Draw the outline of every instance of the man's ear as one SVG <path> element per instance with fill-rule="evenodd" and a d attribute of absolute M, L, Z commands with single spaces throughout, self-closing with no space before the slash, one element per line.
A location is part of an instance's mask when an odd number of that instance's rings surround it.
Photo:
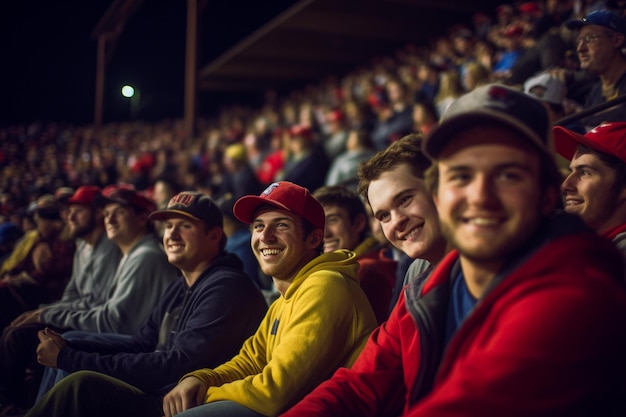
<path fill-rule="evenodd" d="M 307 238 L 307 242 L 309 247 L 313 248 L 317 248 L 322 242 L 323 241 L 324 231 L 321 229 L 316 229 L 311 232 Z"/>
<path fill-rule="evenodd" d="M 358 213 L 353 222 L 353 224 L 358 233 L 361 233 L 368 225 L 366 215 L 362 213 Z"/>
<path fill-rule="evenodd" d="M 211 240 L 220 241 L 224 232 L 222 228 L 218 227 L 214 227 L 209 231 L 209 235 Z"/>
<path fill-rule="evenodd" d="M 616 48 L 620 48 L 620 49 L 625 47 L 625 42 L 626 38 L 624 34 L 618 32 L 618 33 L 615 34 L 614 39 L 614 44 Z"/>
<path fill-rule="evenodd" d="M 546 190 L 543 196 L 542 207 L 541 207 L 543 215 L 547 215 L 553 211 L 556 207 L 561 195 L 559 188 L 554 187 L 550 187 L 546 189 Z"/>
<path fill-rule="evenodd" d="M 619 193 L 618 201 L 622 202 L 626 202 L 626 186 L 624 186 Z"/>

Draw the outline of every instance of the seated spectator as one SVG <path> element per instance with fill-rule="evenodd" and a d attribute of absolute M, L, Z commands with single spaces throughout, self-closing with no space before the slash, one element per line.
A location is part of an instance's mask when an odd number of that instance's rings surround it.
<path fill-rule="evenodd" d="M 95 332 L 109 332 L 127 334 L 134 334 L 144 322 L 168 285 L 176 278 L 177 271 L 167 260 L 162 244 L 158 241 L 148 215 L 155 208 L 153 202 L 129 185 L 121 183 L 104 188 L 101 196 L 96 197 L 95 204 L 103 210 L 104 225 L 107 237 L 119 247 L 122 257 L 110 284 L 106 289 L 107 300 L 103 305 L 84 311 L 77 311 L 70 314 L 66 323 L 70 328 Z"/>
<path fill-rule="evenodd" d="M 359 266 L 358 275 L 359 282 L 373 309 L 379 324 L 386 320 L 389 312 L 389 306 L 395 284 L 395 276 L 398 262 L 389 258 L 375 237 L 371 236 L 367 214 L 364 204 L 357 193 L 342 186 L 327 186 L 317 190 L 312 194 L 320 203 L 324 209 L 326 219 L 324 235 L 324 253 L 342 249 L 350 250 L 356 253 Z"/>
<path fill-rule="evenodd" d="M 37 200 L 34 212 L 36 228 L 25 235 L 2 265 L 0 272 L 0 329 L 4 329 L 19 315 L 26 311 L 36 308 L 41 304 L 53 302 L 60 298 L 71 274 L 72 260 L 75 248 L 74 242 L 61 236 L 64 225 L 60 216 L 59 205 L 53 195 L 44 195 Z"/>
<path fill-rule="evenodd" d="M 441 125 L 426 138 L 422 149 L 435 162 L 426 175 L 437 205 L 441 226 L 453 249 L 435 268 L 423 285 L 410 285 L 387 322 L 375 330 L 353 367 L 339 370 L 282 417 L 335 416 L 549 416 L 617 416 L 626 413 L 624 377 L 626 373 L 626 293 L 620 281 L 623 263 L 615 247 L 588 228 L 579 218 L 567 213 L 553 214 L 559 199 L 560 175 L 552 159 L 547 111 L 540 103 L 521 92 L 498 85 L 486 85 L 462 97 L 450 107 Z"/>
<path fill-rule="evenodd" d="M 246 147 L 242 144 L 239 143 L 230 145 L 225 149 L 222 161 L 224 169 L 222 180 L 216 193 L 217 198 L 226 194 L 232 194 L 234 198 L 238 198 L 244 195 L 259 193 L 263 188 L 250 164 L 246 152 Z"/>
<path fill-rule="evenodd" d="M 279 182 L 271 185 L 258 196 L 244 196 L 236 202 L 233 212 L 238 219 L 252 225 L 252 246 L 263 272 L 273 277 L 274 283 L 281 295 L 272 305 L 255 334 L 245 342 L 239 354 L 227 362 L 212 369 L 201 369 L 184 376 L 175 388 L 165 396 L 162 413 L 149 414 L 156 416 L 246 415 L 273 416 L 289 408 L 341 366 L 350 366 L 357 357 L 369 334 L 376 325 L 375 316 L 356 278 L 357 266 L 354 253 L 343 251 L 321 254 L 325 219 L 323 209 L 305 188 L 289 182 Z"/>
<path fill-rule="evenodd" d="M 349 132 L 346 144 L 346 150 L 337 156 L 330 166 L 326 178 L 325 185 L 329 186 L 336 185 L 343 185 L 355 189 L 358 182 L 357 173 L 358 165 L 362 162 L 370 158 L 375 152 L 370 136 L 365 130 L 353 130 Z"/>
<path fill-rule="evenodd" d="M 438 121 L 437 110 L 433 104 L 429 101 L 424 100 L 415 102 L 413 106 L 413 131 L 417 133 L 426 134 L 433 128 L 438 125 Z"/>
<path fill-rule="evenodd" d="M 406 273 L 398 277 L 392 298 L 390 303 L 394 306 L 402 289 L 409 281 L 417 279 L 423 273 L 438 263 L 449 249 L 440 229 L 436 208 L 431 195 L 427 190 L 423 175 L 431 163 L 420 150 L 421 135 L 411 134 L 394 143 L 387 149 L 378 153 L 359 167 L 359 183 L 358 190 L 361 195 L 370 205 L 374 218 L 378 221 L 387 240 L 397 249 L 413 260 Z"/>
<path fill-rule="evenodd" d="M 577 51 L 581 68 L 598 76 L 599 80 L 595 82 L 584 102 L 584 108 L 587 109 L 626 94 L 626 56 L 622 50 L 626 44 L 626 19 L 608 10 L 598 10 L 590 13 L 582 19 L 569 21 L 566 26 L 571 30 L 579 32 L 576 41 Z M 626 107 L 623 103 L 581 119 L 586 131 L 604 122 L 622 121 L 626 120 Z"/>
<path fill-rule="evenodd" d="M 94 202 L 100 191 L 99 187 L 91 186 L 82 186 L 68 199 L 69 208 L 67 223 L 70 237 L 76 240 L 76 248 L 73 259 L 71 277 L 59 301 L 23 313 L 6 328 L 0 340 L 0 401 L 6 411 L 9 406 L 16 410 L 28 408 L 33 404 L 43 369 L 36 362 L 37 332 L 47 327 L 59 331 L 77 329 L 92 330 L 88 325 L 78 325 L 70 317 L 103 306 L 108 300 L 107 288 L 112 284 L 121 255 L 118 246 L 108 239 L 104 230 L 102 210 L 95 207 Z"/>
<path fill-rule="evenodd" d="M 524 29 L 520 24 L 511 24 L 503 33 L 501 50 L 496 53 L 496 58 L 492 70 L 492 79 L 497 80 L 506 80 L 511 76 L 512 70 L 516 62 L 523 53 L 524 51 L 523 43 Z"/>
<path fill-rule="evenodd" d="M 323 186 L 329 165 L 329 161 L 322 146 L 316 142 L 312 128 L 301 125 L 294 125 L 289 130 L 289 156 L 281 172 L 277 177 L 279 179 L 292 182 L 308 189 L 316 189 Z"/>
<path fill-rule="evenodd" d="M 481 63 L 477 61 L 472 61 L 465 65 L 464 71 L 461 76 L 461 81 L 464 91 L 468 92 L 471 91 L 477 87 L 488 83 L 491 76 L 490 70 Z"/>
<path fill-rule="evenodd" d="M 369 100 L 372 107 L 377 116 L 377 122 L 371 131 L 371 135 L 374 145 L 377 150 L 385 149 L 389 144 L 397 140 L 411 131 L 412 125 L 412 109 L 410 105 L 405 86 L 399 80 L 391 79 L 386 84 L 384 90 L 375 92 L 371 95 Z"/>
<path fill-rule="evenodd" d="M 536 98 L 545 104 L 549 115 L 550 123 L 553 124 L 560 119 L 565 116 L 564 103 L 567 96 L 567 88 L 564 82 L 556 76 L 546 72 L 543 72 L 531 77 L 524 82 L 524 92 Z"/>
<path fill-rule="evenodd" d="M 0 225 L 0 264 L 2 264 L 13 251 L 18 241 L 24 234 L 22 230 L 18 225 L 10 221 L 6 221 Z"/>
<path fill-rule="evenodd" d="M 38 360 L 44 365 L 61 368 L 73 373 L 57 385 L 30 410 L 29 416 L 84 416 L 161 415 L 163 395 L 171 389 L 182 374 L 201 367 L 215 366 L 235 355 L 241 345 L 256 329 L 267 308 L 261 293 L 244 273 L 241 262 L 236 256 L 225 252 L 226 237 L 223 232 L 221 211 L 208 196 L 195 192 L 182 192 L 171 199 L 167 208 L 151 213 L 150 219 L 163 221 L 165 225 L 163 241 L 169 262 L 179 268 L 181 276 L 170 285 L 144 324 L 131 339 L 111 339 L 106 335 L 94 336 L 91 340 L 67 341 L 50 329 L 39 332 Z"/>
<path fill-rule="evenodd" d="M 324 135 L 323 142 L 324 149 L 328 158 L 331 162 L 334 161 L 337 156 L 345 152 L 348 139 L 349 131 L 346 127 L 346 121 L 344 113 L 341 110 L 335 109 L 326 113 L 325 120 L 328 127 L 328 133 Z"/>
<path fill-rule="evenodd" d="M 438 92 L 435 98 L 434 103 L 437 109 L 437 113 L 438 119 L 442 117 L 446 110 L 458 97 L 462 95 L 464 91 L 462 86 L 459 72 L 455 69 L 447 70 L 441 73 L 440 78 L 440 84 Z"/>
<path fill-rule="evenodd" d="M 270 139 L 270 148 L 262 160 L 256 172 L 257 177 L 261 183 L 266 186 L 273 182 L 282 170 L 286 161 L 289 156 L 289 134 L 281 129 L 275 129 Z"/>
<path fill-rule="evenodd" d="M 591 227 L 599 234 L 613 241 L 623 254 L 625 263 L 625 281 L 626 279 L 626 122 L 615 122 L 600 125 L 583 135 L 559 126 L 553 128 L 556 151 L 570 162 L 570 172 L 563 182 L 561 188 L 563 195 L 565 211 L 579 215 Z"/>

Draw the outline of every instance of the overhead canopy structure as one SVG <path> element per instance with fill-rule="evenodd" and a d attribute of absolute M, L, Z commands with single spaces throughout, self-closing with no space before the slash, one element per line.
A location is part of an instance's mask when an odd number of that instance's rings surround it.
<path fill-rule="evenodd" d="M 430 37 L 444 33 L 451 25 L 461 22 L 466 22 L 477 9 L 475 3 L 462 0 L 300 0 L 221 55 L 204 66 L 199 71 L 199 88 L 206 91 L 250 91 L 297 86 L 307 82 L 319 80 L 328 75 L 345 73 L 375 56 L 392 54 L 395 48 L 408 43 L 419 45 L 425 44 Z M 481 2 L 486 11 L 494 11 L 496 2 Z M 211 13 L 209 6 L 205 12 Z"/>
<path fill-rule="evenodd" d="M 423 45 L 435 36 L 442 34 L 455 23 L 468 22 L 472 14 L 478 11 L 493 12 L 500 0 L 482 0 L 480 11 L 474 2 L 463 0 L 303 0 L 283 1 L 287 6 L 251 33 L 216 57 L 204 59 L 198 53 L 203 41 L 210 41 L 224 34 L 211 32 L 211 25 L 203 24 L 208 13 L 225 21 L 231 20 L 233 27 L 247 10 L 244 1 L 234 0 L 227 2 L 204 0 L 187 0 L 187 19 L 184 120 L 187 132 L 192 135 L 196 109 L 195 103 L 198 92 L 217 93 L 240 93 L 261 92 L 270 89 L 283 90 L 300 87 L 307 83 L 319 81 L 330 75 L 340 76 L 355 69 L 359 65 L 368 63 L 372 57 L 390 55 L 400 46 L 408 44 Z M 99 125 L 102 119 L 102 97 L 105 63 L 126 22 L 133 13 L 140 13 L 141 0 L 114 0 L 92 34 L 98 39 L 98 68 L 96 91 L 95 124 Z M 197 43 L 200 32 L 204 37 Z"/>

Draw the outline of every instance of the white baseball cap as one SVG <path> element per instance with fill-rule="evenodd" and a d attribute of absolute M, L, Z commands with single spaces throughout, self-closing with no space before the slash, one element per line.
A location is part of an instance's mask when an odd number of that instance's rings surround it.
<path fill-rule="evenodd" d="M 567 95 L 567 88 L 564 82 L 555 76 L 548 73 L 541 73 L 527 79 L 524 84 L 524 92 L 540 100 L 555 104 L 562 105 Z M 537 89 L 534 87 L 542 87 L 541 89 Z"/>

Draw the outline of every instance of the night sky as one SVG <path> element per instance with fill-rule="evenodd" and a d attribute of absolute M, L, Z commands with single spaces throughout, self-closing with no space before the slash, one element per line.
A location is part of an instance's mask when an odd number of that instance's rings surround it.
<path fill-rule="evenodd" d="M 111 0 L 74 0 L 53 2 L 37 0 L 6 1 L 0 14 L 0 78 L 2 82 L 2 96 L 0 112 L 0 125 L 4 126 L 38 121 L 83 124 L 93 122 L 95 81 L 96 42 L 91 33 L 111 3 Z M 130 119 L 130 101 L 120 95 L 120 87 L 128 82 L 141 88 L 143 104 L 139 115 L 141 119 L 154 121 L 170 117 L 182 117 L 183 109 L 184 44 L 185 36 L 186 0 L 146 0 L 127 23 L 115 49 L 108 67 L 105 84 L 104 122 Z M 200 63 L 207 63 L 293 2 L 293 0 L 276 0 L 271 2 L 220 0 L 212 0 L 202 16 L 203 30 L 201 36 Z M 205 112 L 211 109 L 198 109 Z"/>

